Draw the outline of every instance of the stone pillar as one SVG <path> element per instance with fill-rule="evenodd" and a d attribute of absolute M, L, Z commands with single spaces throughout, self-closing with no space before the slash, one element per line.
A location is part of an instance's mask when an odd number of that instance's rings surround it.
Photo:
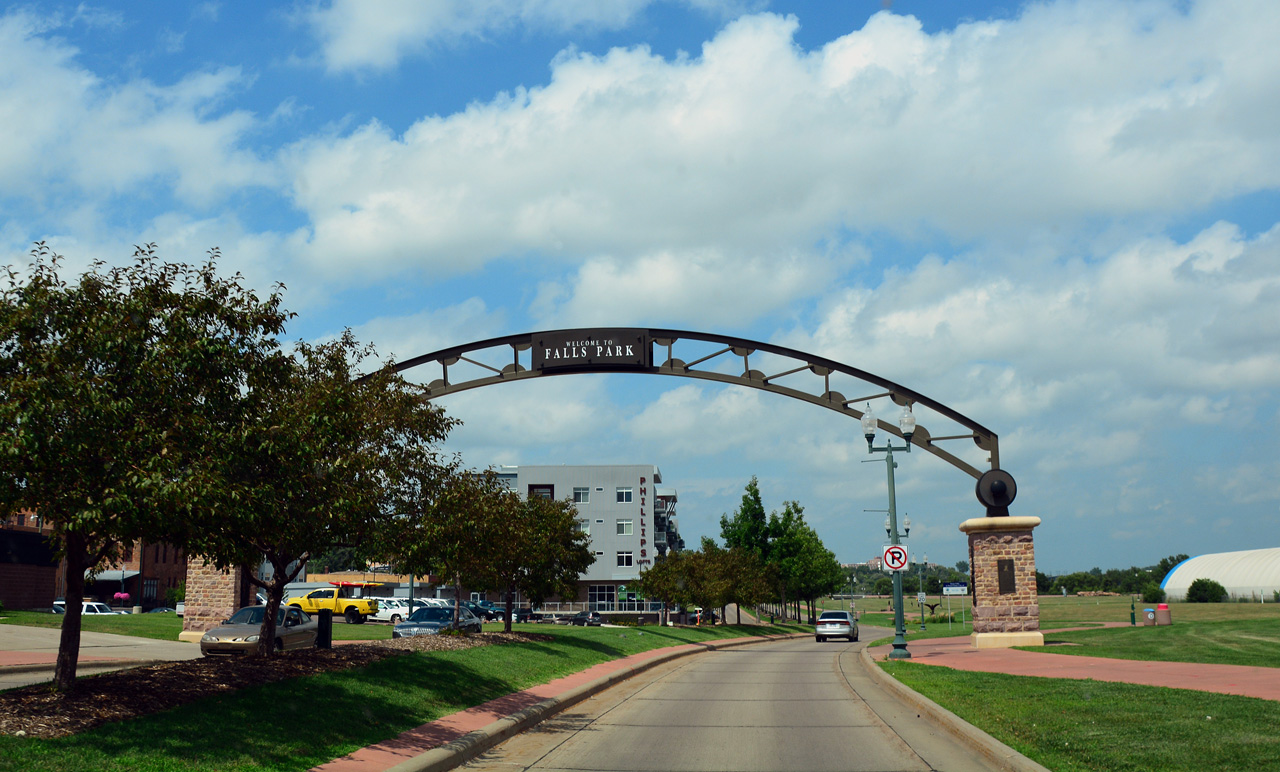
<path fill-rule="evenodd" d="M 186 596 L 182 632 L 179 640 L 198 643 L 204 632 L 217 626 L 247 602 L 249 584 L 242 567 L 223 572 L 199 557 L 189 557 L 186 584 Z"/>
<path fill-rule="evenodd" d="M 1040 627 L 1032 530 L 1041 523 L 1040 517 L 1004 517 L 971 518 L 960 525 L 960 530 L 968 535 L 973 587 L 973 630 L 971 641 L 975 648 L 1005 648 L 1015 646 L 1042 646 L 1044 642 Z"/>

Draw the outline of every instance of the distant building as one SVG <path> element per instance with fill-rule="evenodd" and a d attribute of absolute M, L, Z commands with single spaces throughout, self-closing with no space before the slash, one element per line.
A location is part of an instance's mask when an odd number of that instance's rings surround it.
<path fill-rule="evenodd" d="M 661 487 L 662 477 L 658 467 L 651 465 L 559 466 L 503 466 L 499 472 L 512 488 L 523 495 L 559 499 L 571 498 L 577 507 L 579 528 L 589 535 L 596 560 L 580 577 L 578 597 L 562 599 L 566 601 L 586 601 L 596 610 L 625 610 L 639 600 L 633 586 L 641 572 L 659 556 L 682 548 L 676 521 L 677 491 L 672 488 Z"/>
<path fill-rule="evenodd" d="M 1163 579 L 1161 586 L 1172 601 L 1184 600 L 1191 583 L 1200 578 L 1209 579 L 1221 584 L 1231 598 L 1257 598 L 1266 602 L 1274 599 L 1274 594 L 1280 590 L 1280 548 L 1270 548 L 1201 555 L 1184 561 L 1173 568 Z"/>
<path fill-rule="evenodd" d="M 17 609 L 49 608 L 54 600 L 65 596 L 65 563 L 56 559 L 54 546 L 49 539 L 53 529 L 36 514 L 22 513 L 0 522 L 0 601 L 5 607 Z M 165 603 L 165 590 L 176 587 L 186 579 L 186 557 L 180 549 L 166 544 L 153 544 L 139 541 L 124 548 L 120 562 L 86 571 L 85 598 L 117 606 L 123 605 L 116 596 L 121 593 L 129 593 L 128 607 L 140 604 L 145 610 Z"/>

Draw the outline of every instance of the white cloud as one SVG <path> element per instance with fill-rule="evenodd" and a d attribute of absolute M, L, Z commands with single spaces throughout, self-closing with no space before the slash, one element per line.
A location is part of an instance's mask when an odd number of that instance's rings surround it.
<path fill-rule="evenodd" d="M 654 0 L 468 0 L 436 0 L 426 3 L 409 0 L 385 0 L 376 4 L 357 0 L 336 0 L 324 5 L 314 5 L 303 16 L 321 46 L 324 63 L 329 72 L 393 69 L 405 57 L 470 40 L 488 40 L 517 29 L 527 31 L 617 30 L 631 24 Z M 683 0 L 685 4 L 711 14 L 730 14 L 762 3 L 743 0 Z"/>
<path fill-rule="evenodd" d="M 913 18 L 877 13 L 864 27 L 809 53 L 793 44 L 797 21 L 769 15 L 741 17 L 705 45 L 699 57 L 665 60 L 642 48 L 614 50 L 603 56 L 567 52 L 556 61 L 549 85 L 501 95 L 450 116 L 425 118 L 399 136 L 373 121 L 351 133 L 305 140 L 290 155 L 295 202 L 314 222 L 313 259 L 341 267 L 376 238 L 385 272 L 417 264 L 435 272 L 454 273 L 502 255 L 539 253 L 555 259 L 641 261 L 666 251 L 712 250 L 789 255 L 780 245 L 811 244 L 846 225 L 913 236 L 941 232 L 954 239 L 1027 237 L 1125 216 L 1161 217 L 1228 196 L 1280 185 L 1280 136 L 1249 127 L 1280 122 L 1280 104 L 1269 97 L 1280 84 L 1280 64 L 1260 30 L 1280 27 L 1280 6 L 1263 3 L 1244 15 L 1217 3 L 1198 4 L 1185 14 L 1170 6 L 1081 2 L 1030 7 L 1021 18 L 928 35 Z M 1247 66 L 1248 79 L 1232 76 Z"/>
<path fill-rule="evenodd" d="M 665 326 L 698 325 L 736 329 L 761 316 L 786 311 L 802 299 L 818 294 L 839 276 L 843 261 L 805 254 L 726 254 L 719 250 L 709 250 L 665 251 L 639 256 L 633 260 L 594 257 L 583 262 L 574 275 L 562 281 L 544 281 L 530 309 L 543 327 L 566 327 L 646 323 L 657 319 Z"/>
<path fill-rule="evenodd" d="M 0 81 L 7 85 L 0 93 L 0 124 L 5 126 L 5 141 L 0 144 L 0 198 L 15 197 L 25 201 L 56 200 L 61 194 L 123 195 L 158 180 L 184 200 L 203 206 L 234 189 L 271 183 L 266 164 L 242 147 L 245 136 L 255 127 L 255 118 L 245 110 L 219 110 L 221 103 L 247 81 L 238 67 L 224 67 L 188 74 L 167 87 L 142 80 L 107 82 L 77 64 L 78 50 L 47 34 L 47 26 L 53 22 L 19 10 L 0 16 Z M 41 188 L 33 188 L 32 180 L 40 180 Z"/>

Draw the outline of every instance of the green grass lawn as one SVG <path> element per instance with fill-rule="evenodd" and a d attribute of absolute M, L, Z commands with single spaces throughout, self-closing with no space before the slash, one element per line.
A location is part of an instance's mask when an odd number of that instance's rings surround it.
<path fill-rule="evenodd" d="M 1070 645 L 1053 645 L 1053 653 L 1137 660 L 1164 661 L 1273 667 L 1280 667 L 1280 618 L 1213 621 L 1180 621 L 1168 626 L 1146 626 L 1045 632 L 1046 645 L 1061 643 Z M 1037 647 L 1026 647 L 1031 651 L 1044 650 Z"/>
<path fill-rule="evenodd" d="M 219 696 L 156 715 L 102 727 L 73 737 L 48 740 L 0 736 L 0 770 L 65 772 L 191 770 L 304 770 L 462 709 L 620 657 L 665 646 L 775 632 L 794 632 L 797 628 L 723 627 L 681 628 L 575 628 L 551 625 L 516 625 L 520 629 L 550 634 L 555 640 L 394 657 L 362 669 L 291 680 Z"/>
<path fill-rule="evenodd" d="M 1086 770 L 1097 772 L 1192 772 L 1249 770 L 1256 772 L 1280 770 L 1280 734 L 1273 729 L 1280 724 L 1280 702 L 1192 691 L 1101 682 L 1027 677 L 967 672 L 909 662 L 891 662 L 881 665 L 891 676 L 1055 772 Z"/>

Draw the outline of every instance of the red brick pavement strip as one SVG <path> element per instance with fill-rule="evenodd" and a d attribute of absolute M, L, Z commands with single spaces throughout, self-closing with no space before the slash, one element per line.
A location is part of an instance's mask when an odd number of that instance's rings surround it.
<path fill-rule="evenodd" d="M 620 681 L 649 665 L 697 651 L 782 639 L 789 636 L 757 636 L 662 648 L 599 664 L 581 672 L 493 700 L 405 732 L 395 738 L 359 750 L 349 755 L 313 768 L 312 772 L 380 772 L 400 766 L 417 769 L 446 769 L 461 763 L 506 738 L 595 692 L 609 683 Z M 471 734 L 482 731 L 490 736 L 485 738 Z"/>
<path fill-rule="evenodd" d="M 1094 680 L 1176 688 L 1245 696 L 1280 701 L 1280 668 L 1126 660 L 1058 654 L 1047 651 L 1026 651 L 1011 649 L 974 649 L 968 637 L 930 639 L 909 643 L 910 661 L 968 671 L 1004 673 L 1013 675 Z M 884 660 L 891 648 L 885 646 L 882 651 L 871 650 L 875 660 Z"/>

